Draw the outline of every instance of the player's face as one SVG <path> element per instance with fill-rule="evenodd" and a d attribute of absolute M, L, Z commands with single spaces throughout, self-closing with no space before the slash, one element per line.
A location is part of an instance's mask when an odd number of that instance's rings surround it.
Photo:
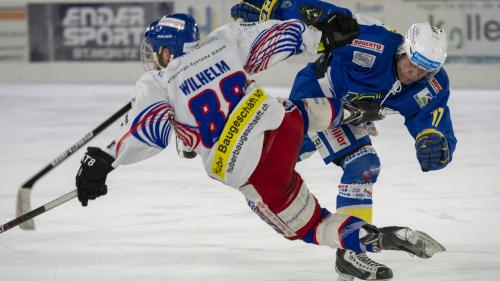
<path fill-rule="evenodd" d="M 171 56 L 171 54 L 168 48 L 164 47 L 161 47 L 160 49 L 160 53 L 158 57 L 158 64 L 163 68 L 167 66 L 170 60 Z"/>
<path fill-rule="evenodd" d="M 413 83 L 423 78 L 427 73 L 428 72 L 418 67 L 411 62 L 408 57 L 404 53 L 399 59 L 397 63 L 397 70 L 398 78 L 402 84 L 408 85 Z"/>

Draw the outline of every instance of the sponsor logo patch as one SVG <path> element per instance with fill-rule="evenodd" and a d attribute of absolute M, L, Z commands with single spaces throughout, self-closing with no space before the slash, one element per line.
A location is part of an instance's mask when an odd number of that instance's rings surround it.
<path fill-rule="evenodd" d="M 441 92 L 442 88 L 442 87 L 436 78 L 432 78 L 429 82 L 429 83 L 436 94 L 440 92 Z"/>
<path fill-rule="evenodd" d="M 340 151 L 351 145 L 351 142 L 350 142 L 348 137 L 342 128 L 334 128 L 332 129 L 327 131 L 327 139 L 329 140 L 329 144 L 335 153 Z"/>
<path fill-rule="evenodd" d="M 263 105 L 264 101 L 268 98 L 264 91 L 261 87 L 257 87 L 251 94 L 251 96 L 241 103 L 242 105 L 234 109 L 228 119 L 219 139 L 215 145 L 217 147 L 212 164 L 212 172 L 223 182 L 229 165 L 230 173 L 238 154 L 236 150 L 239 152 L 241 145 L 237 145 L 241 139 L 247 140 L 247 136 L 270 105 L 266 104 Z M 234 147 L 236 152 L 232 152 Z"/>
<path fill-rule="evenodd" d="M 173 18 L 165 17 L 163 17 L 159 22 L 158 24 L 162 26 L 166 26 L 178 29 L 179 30 L 180 30 L 184 29 L 185 25 L 185 21 Z"/>
<path fill-rule="evenodd" d="M 355 199 L 371 199 L 372 195 L 373 183 L 366 183 L 362 184 L 340 184 L 338 187 L 339 194 L 343 197 L 345 197 Z"/>
<path fill-rule="evenodd" d="M 438 62 L 430 60 L 420 53 L 418 52 L 414 52 L 410 59 L 413 63 L 427 71 L 433 71 L 439 67 L 440 65 Z"/>
<path fill-rule="evenodd" d="M 416 101 L 420 108 L 424 108 L 427 104 L 429 104 L 433 98 L 432 94 L 430 92 L 427 88 L 425 88 L 422 90 L 414 96 L 415 101 Z"/>
<path fill-rule="evenodd" d="M 241 22 L 240 25 L 243 26 L 248 26 L 248 27 L 256 25 L 258 22 Z"/>
<path fill-rule="evenodd" d="M 383 53 L 384 49 L 384 45 L 374 42 L 364 40 L 356 39 L 350 44 L 353 46 L 369 50 L 380 53 Z"/>
<path fill-rule="evenodd" d="M 362 52 L 354 51 L 353 58 L 353 62 L 363 67 L 371 68 L 373 65 L 376 58 L 374 55 L 372 55 Z"/>

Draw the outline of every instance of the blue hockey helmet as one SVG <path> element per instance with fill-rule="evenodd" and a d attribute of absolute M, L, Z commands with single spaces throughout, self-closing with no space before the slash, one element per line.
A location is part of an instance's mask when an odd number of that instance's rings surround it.
<path fill-rule="evenodd" d="M 167 48 L 170 53 L 172 58 L 180 57 L 197 46 L 200 38 L 198 26 L 194 18 L 187 14 L 177 13 L 178 14 L 167 15 L 158 20 L 153 21 L 147 29 L 144 35 L 144 39 L 141 48 L 141 57 L 146 70 L 155 69 L 160 69 L 164 67 L 168 64 L 168 59 L 165 63 L 161 58 L 161 55 L 163 48 Z"/>

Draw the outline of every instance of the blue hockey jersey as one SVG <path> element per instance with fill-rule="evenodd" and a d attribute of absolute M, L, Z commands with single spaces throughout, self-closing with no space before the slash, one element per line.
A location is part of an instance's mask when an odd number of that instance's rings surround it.
<path fill-rule="evenodd" d="M 396 64 L 397 60 L 397 51 L 402 42 L 403 38 L 400 34 L 390 31 L 383 26 L 377 25 L 360 25 L 360 36 L 349 45 L 337 49 L 327 56 L 320 59 L 325 60 L 323 69 L 316 63 L 309 64 L 299 72 L 295 80 L 290 98 L 294 99 L 299 98 L 326 96 L 332 96 L 347 100 L 370 100 L 397 111 L 405 117 L 405 124 L 409 132 L 415 138 L 423 129 L 434 128 L 446 135 L 451 155 L 456 147 L 456 139 L 454 135 L 449 109 L 447 103 L 450 93 L 448 77 L 445 70 L 441 69 L 432 79 L 414 83 L 410 85 L 402 85 L 401 89 L 385 99 L 387 95 L 397 80 Z"/>

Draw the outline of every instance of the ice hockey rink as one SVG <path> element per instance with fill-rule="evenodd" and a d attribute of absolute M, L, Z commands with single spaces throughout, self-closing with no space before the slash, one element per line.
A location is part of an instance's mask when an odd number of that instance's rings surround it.
<path fill-rule="evenodd" d="M 36 231 L 26 232 L 16 227 L 0 235 L 0 281 L 98 281 L 204 280 L 273 281 L 304 281 L 335 280 L 333 249 L 285 240 L 251 212 L 239 192 L 208 178 L 199 159 L 189 160 L 179 158 L 172 145 L 159 155 L 136 165 L 120 167 L 108 176 L 109 194 L 82 208 L 76 199 L 36 217 Z M 499 148 L 500 130 L 500 91 L 486 90 L 453 90 L 449 103 L 458 142 L 453 161 L 446 169 L 422 174 L 416 159 L 412 141 L 399 115 L 392 115 L 377 124 L 379 136 L 372 139 L 381 159 L 382 169 L 374 194 L 374 223 L 378 225 L 405 225 L 425 231 L 445 245 L 447 251 L 425 261 L 401 252 L 387 252 L 370 255 L 374 259 L 391 267 L 395 275 L 393 280 L 438 281 L 500 280 L 500 247 L 498 240 L 500 229 L 500 152 Z M 28 85 L 0 84 L 0 224 L 14 218 L 16 192 L 21 184 L 126 103 L 133 95 L 133 85 Z M 317 155 L 298 164 L 298 169 L 323 206 L 333 209 L 341 170 L 333 165 L 326 166 Z M 74 179 L 83 149 L 41 179 L 33 188 L 32 207 L 36 207 L 74 189 Z M 108 129 L 92 141 L 91 145 L 105 145 L 115 130 Z M 269 87 L 269 92 L 275 95 L 286 96 L 289 89 Z"/>

